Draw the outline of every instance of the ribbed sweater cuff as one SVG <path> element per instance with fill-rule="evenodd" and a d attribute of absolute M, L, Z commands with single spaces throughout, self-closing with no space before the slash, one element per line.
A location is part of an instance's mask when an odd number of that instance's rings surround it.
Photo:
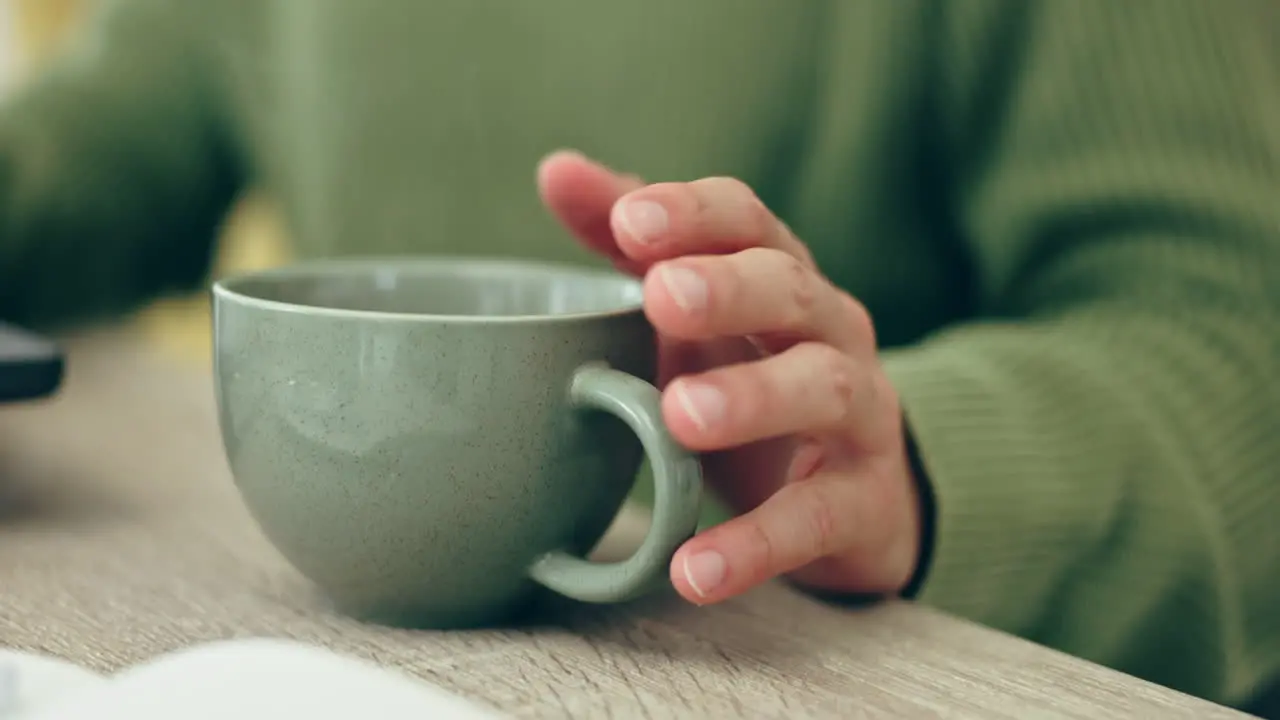
<path fill-rule="evenodd" d="M 1073 560 L 1086 551 L 1101 517 L 1107 517 L 1110 496 L 1089 482 L 1078 485 L 1057 481 L 1051 468 L 1063 438 L 1044 438 L 1045 424 L 1031 421 L 1016 372 L 1009 376 L 954 346 L 945 348 L 919 348 L 885 355 L 885 367 L 900 397 L 933 500 L 933 544 L 916 598 L 920 601 L 995 627 L 1016 632 L 1031 628 Z M 1089 423 L 1088 418 L 1069 418 L 1062 421 Z"/>

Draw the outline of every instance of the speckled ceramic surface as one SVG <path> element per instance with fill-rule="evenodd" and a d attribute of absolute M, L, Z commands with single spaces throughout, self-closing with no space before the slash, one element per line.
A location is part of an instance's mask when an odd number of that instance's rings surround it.
<path fill-rule="evenodd" d="M 661 425 L 654 375 L 654 335 L 641 310 L 639 283 L 613 273 L 526 262 L 471 259 L 317 261 L 223 280 L 214 287 L 215 368 L 222 435 L 235 481 L 251 512 L 280 552 L 346 611 L 372 620 L 429 627 L 459 627 L 503 621 L 532 598 L 539 584 L 580 600 L 606 602 L 628 599 L 665 576 L 672 551 L 695 530 L 701 485 L 697 460 L 674 443 Z M 646 449 L 654 472 L 656 499 L 653 529 L 634 557 L 603 565 L 579 559 L 602 536 L 627 494 Z"/>

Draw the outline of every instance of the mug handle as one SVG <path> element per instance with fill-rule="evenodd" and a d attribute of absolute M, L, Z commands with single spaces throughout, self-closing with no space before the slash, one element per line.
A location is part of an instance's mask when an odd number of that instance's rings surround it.
<path fill-rule="evenodd" d="M 621 602 L 637 596 L 665 572 L 676 549 L 696 531 L 702 487 L 702 474 L 698 458 L 675 442 L 662 421 L 660 393 L 653 385 L 630 374 L 610 368 L 601 362 L 581 366 L 575 373 L 569 391 L 570 403 L 574 408 L 602 410 L 622 419 L 640 439 L 653 471 L 655 498 L 651 525 L 640 547 L 628 559 L 610 563 L 593 562 L 559 550 L 548 552 L 534 561 L 529 570 L 532 579 L 555 592 L 579 601 L 601 603 Z"/>

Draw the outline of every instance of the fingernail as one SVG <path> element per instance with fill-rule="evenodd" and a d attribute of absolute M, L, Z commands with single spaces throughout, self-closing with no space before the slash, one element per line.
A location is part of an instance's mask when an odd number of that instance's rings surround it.
<path fill-rule="evenodd" d="M 661 265 L 657 270 L 659 278 L 679 308 L 686 312 L 693 312 L 701 310 L 707 306 L 709 290 L 706 281 L 696 272 L 684 267 Z"/>
<path fill-rule="evenodd" d="M 720 390 L 710 385 L 688 381 L 677 381 L 672 389 L 679 404 L 699 430 L 703 431 L 720 422 L 724 415 L 726 406 L 726 399 Z"/>
<path fill-rule="evenodd" d="M 669 219 L 666 210 L 659 204 L 649 201 L 638 200 L 626 202 L 622 208 L 620 217 L 621 223 L 628 234 L 638 242 L 648 244 L 666 232 L 669 226 Z"/>
<path fill-rule="evenodd" d="M 695 554 L 685 556 L 683 564 L 683 570 L 686 580 L 697 595 L 702 598 L 708 597 L 723 581 L 726 575 L 727 565 L 723 556 L 715 551 L 702 551 Z"/>

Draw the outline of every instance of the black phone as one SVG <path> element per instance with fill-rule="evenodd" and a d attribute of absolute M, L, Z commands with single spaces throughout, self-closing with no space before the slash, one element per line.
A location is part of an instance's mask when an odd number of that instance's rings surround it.
<path fill-rule="evenodd" d="M 44 398 L 56 392 L 62 382 L 65 360 L 63 350 L 51 339 L 0 321 L 0 403 L 5 403 Z"/>

